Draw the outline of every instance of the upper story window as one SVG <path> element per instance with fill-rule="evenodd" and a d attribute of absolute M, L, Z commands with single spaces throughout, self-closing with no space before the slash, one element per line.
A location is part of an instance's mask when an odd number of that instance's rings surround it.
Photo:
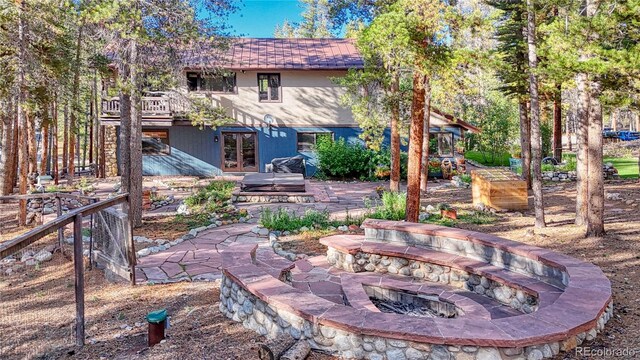
<path fill-rule="evenodd" d="M 236 93 L 236 75 L 234 72 L 216 73 L 188 72 L 187 75 L 187 82 L 189 91 L 203 91 L 221 93 Z"/>
<path fill-rule="evenodd" d="M 169 134 L 168 130 L 164 129 L 156 129 L 152 130 L 142 130 L 142 155 L 170 155 Z"/>
<path fill-rule="evenodd" d="M 259 102 L 281 102 L 281 91 L 280 74 L 273 73 L 271 74 L 258 74 L 258 82 Z"/>

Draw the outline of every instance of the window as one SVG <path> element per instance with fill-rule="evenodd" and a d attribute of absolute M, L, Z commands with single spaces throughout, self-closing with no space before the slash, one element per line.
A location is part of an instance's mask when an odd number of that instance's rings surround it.
<path fill-rule="evenodd" d="M 142 155 L 170 155 L 169 135 L 168 130 L 142 130 Z"/>
<path fill-rule="evenodd" d="M 297 132 L 297 147 L 298 151 L 313 151 L 319 139 L 326 138 L 333 139 L 333 132 Z"/>
<path fill-rule="evenodd" d="M 236 74 L 232 72 L 216 74 L 212 73 L 212 74 L 196 72 L 187 72 L 187 84 L 190 91 L 204 91 L 222 93 L 236 93 Z"/>
<path fill-rule="evenodd" d="M 453 156 L 453 133 L 446 132 L 438 133 L 438 156 Z"/>
<path fill-rule="evenodd" d="M 277 102 L 281 101 L 281 93 L 280 74 L 258 74 L 258 80 L 259 102 Z"/>

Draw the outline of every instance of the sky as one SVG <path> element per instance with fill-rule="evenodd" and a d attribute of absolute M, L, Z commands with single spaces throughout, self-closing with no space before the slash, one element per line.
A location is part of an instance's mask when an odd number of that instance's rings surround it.
<path fill-rule="evenodd" d="M 233 35 L 247 37 L 273 37 L 275 26 L 281 24 L 287 19 L 291 22 L 298 22 L 301 17 L 302 8 L 297 0 L 243 0 L 237 12 L 229 16 L 229 23 L 232 27 Z"/>

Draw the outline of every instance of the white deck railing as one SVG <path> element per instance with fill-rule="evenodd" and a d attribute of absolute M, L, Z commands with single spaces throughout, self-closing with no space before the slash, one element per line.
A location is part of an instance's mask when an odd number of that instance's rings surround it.
<path fill-rule="evenodd" d="M 143 96 L 142 99 L 141 108 L 142 116 L 174 116 L 186 112 L 188 106 L 186 102 L 174 94 L 168 93 L 158 93 L 150 96 Z M 110 97 L 102 99 L 102 114 L 109 116 L 120 116 L 120 97 Z"/>

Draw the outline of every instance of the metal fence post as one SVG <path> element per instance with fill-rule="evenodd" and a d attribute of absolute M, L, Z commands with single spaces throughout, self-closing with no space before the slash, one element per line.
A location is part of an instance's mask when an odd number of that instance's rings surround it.
<path fill-rule="evenodd" d="M 82 212 L 74 216 L 74 254 L 75 286 L 76 318 L 75 330 L 76 334 L 76 345 L 82 347 L 84 344 L 85 331 L 84 326 L 84 272 L 82 230 Z"/>

